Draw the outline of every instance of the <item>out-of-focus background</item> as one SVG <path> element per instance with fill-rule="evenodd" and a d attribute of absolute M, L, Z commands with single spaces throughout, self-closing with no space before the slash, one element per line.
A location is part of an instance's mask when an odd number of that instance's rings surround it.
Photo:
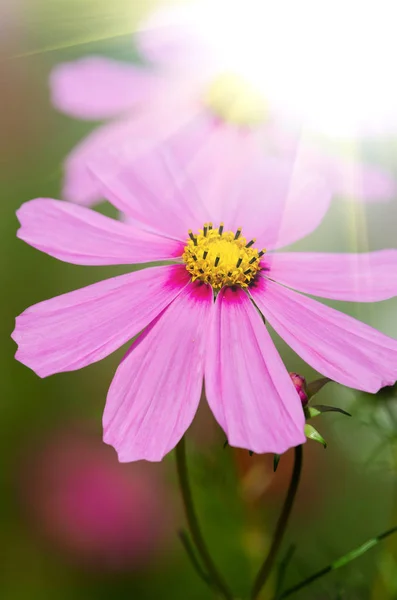
<path fill-rule="evenodd" d="M 49 104 L 48 75 L 55 64 L 94 53 L 126 61 L 138 60 L 132 42 L 133 24 L 156 4 L 154 0 L 0 0 L 0 165 L 1 169 L 0 238 L 1 298 L 0 505 L 1 557 L 0 596 L 3 600 L 36 599 L 143 599 L 199 600 L 212 597 L 187 560 L 176 533 L 185 524 L 176 484 L 174 457 L 171 453 L 161 464 L 119 464 L 114 450 L 101 442 L 101 417 L 107 389 L 123 350 L 82 371 L 57 375 L 43 380 L 14 360 L 15 345 L 10 338 L 15 316 L 30 305 L 120 272 L 118 268 L 80 267 L 58 262 L 16 239 L 17 221 L 14 213 L 21 203 L 35 197 L 60 197 L 62 162 L 69 150 L 95 126 L 57 113 Z M 390 389 L 376 396 L 358 394 L 332 383 L 321 392 L 321 403 L 335 404 L 352 412 L 352 418 L 327 413 L 315 423 L 329 444 L 326 450 L 314 442 L 306 443 L 302 485 L 282 554 L 294 543 L 297 547 L 285 580 L 290 585 L 397 522 L 397 393 Z M 276 474 L 272 474 L 272 457 L 251 457 L 245 452 L 223 447 L 224 438 L 204 404 L 188 435 L 188 460 L 204 532 L 216 560 L 238 596 L 244 597 L 265 552 L 287 487 L 293 453 L 283 456 Z M 301 250 L 350 251 L 396 247 L 397 202 L 360 207 L 352 203 L 335 202 L 320 229 L 295 246 Z M 397 599 L 397 541 L 392 539 L 297 595 L 296 599 Z M 375 305 L 333 304 L 397 338 L 397 301 L 392 300 Z M 396 143 L 389 139 L 359 148 L 361 153 L 397 171 Z M 280 341 L 276 341 L 289 371 L 301 372 L 309 381 L 317 376 Z M 263 597 L 271 597 L 272 583 Z"/>

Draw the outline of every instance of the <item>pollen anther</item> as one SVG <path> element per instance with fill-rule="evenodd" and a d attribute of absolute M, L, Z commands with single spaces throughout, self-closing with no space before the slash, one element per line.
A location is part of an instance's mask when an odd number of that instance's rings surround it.
<path fill-rule="evenodd" d="M 262 269 L 260 259 L 266 251 L 254 249 L 255 238 L 248 243 L 246 239 L 242 234 L 242 227 L 238 228 L 236 232 L 224 231 L 223 222 L 215 230 L 212 223 L 206 223 L 195 235 L 190 229 L 182 257 L 191 276 L 193 281 L 198 279 L 212 286 L 214 290 L 218 290 L 225 286 L 239 286 L 245 288 L 253 281 L 256 275 Z"/>
<path fill-rule="evenodd" d="M 189 230 L 188 233 L 190 238 L 193 242 L 196 247 L 197 245 L 197 240 L 194 236 L 192 230 Z"/>

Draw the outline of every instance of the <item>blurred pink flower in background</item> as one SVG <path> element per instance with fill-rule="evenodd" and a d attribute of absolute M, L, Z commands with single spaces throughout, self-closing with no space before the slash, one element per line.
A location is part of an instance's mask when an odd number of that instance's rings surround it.
<path fill-rule="evenodd" d="M 20 480 L 20 491 L 25 513 L 41 536 L 78 565 L 111 570 L 142 568 L 154 562 L 169 546 L 174 535 L 172 502 L 164 481 L 155 465 L 139 463 L 127 467 L 120 464 L 112 451 L 101 443 L 97 436 L 85 429 L 69 427 L 51 434 L 45 441 L 30 447 L 28 459 L 24 458 Z"/>
<path fill-rule="evenodd" d="M 210 4 L 209 13 L 205 12 L 206 2 L 156 12 L 142 26 L 136 37 L 138 48 L 146 64 L 140 66 L 94 56 L 59 65 L 51 74 L 50 84 L 53 104 L 64 113 L 76 118 L 109 121 L 92 133 L 71 152 L 65 163 L 63 198 L 85 204 L 95 203 L 102 198 L 100 186 L 89 170 L 97 156 L 110 149 L 133 160 L 141 150 L 142 141 L 154 147 L 169 136 L 185 147 L 186 159 L 215 136 L 223 136 L 224 144 L 215 160 L 223 161 L 232 143 L 244 161 L 245 148 L 239 144 L 242 137 L 250 137 L 257 142 L 257 153 L 276 155 L 294 163 L 295 171 L 313 170 L 323 176 L 333 193 L 347 197 L 351 200 L 386 200 L 396 195 L 396 180 L 380 167 L 363 163 L 355 151 L 347 155 L 305 134 L 304 121 L 296 114 L 293 99 L 301 93 L 306 66 L 298 63 L 292 56 L 299 51 L 285 31 L 286 23 L 280 23 L 263 2 L 257 20 L 251 14 L 255 1 L 225 5 L 219 0 Z M 251 76 L 255 66 L 255 75 L 271 76 L 264 90 L 244 76 L 246 69 Z M 234 64 L 225 53 L 232 50 L 243 75 L 233 70 Z M 263 52 L 260 45 L 267 36 L 274 41 L 274 46 Z M 234 15 L 235 37 L 228 39 L 226 33 Z M 353 84 L 350 78 L 349 89 L 340 89 L 340 96 L 348 98 Z M 281 88 L 289 103 L 288 109 L 280 92 L 273 97 L 273 89 Z M 243 11 L 239 21 L 233 11 L 238 8 Z M 291 89 L 285 87 L 285 81 L 294 81 Z M 312 47 L 310 57 L 317 55 Z M 276 42 L 275 37 L 275 27 L 279 34 Z M 287 49 L 280 47 L 280 38 Z M 224 55 L 218 57 L 220 47 Z M 334 64 L 334 71 L 341 67 Z M 322 95 L 318 102 L 325 102 Z M 358 133 L 365 135 L 365 128 Z M 299 24 L 293 29 L 299 32 Z M 333 118 L 330 109 L 329 120 Z"/>
<path fill-rule="evenodd" d="M 165 145 L 158 157 L 152 151 L 136 160 L 136 164 L 109 163 L 110 155 L 97 176 L 105 196 L 121 211 L 128 215 L 135 224 L 121 223 L 82 206 L 49 199 L 38 199 L 25 203 L 18 212 L 21 227 L 17 235 L 29 244 L 61 260 L 75 264 L 96 265 L 131 264 L 165 260 L 173 262 L 109 279 L 32 306 L 19 316 L 13 336 L 19 347 L 15 357 L 42 377 L 58 372 L 75 370 L 104 358 L 146 328 L 121 361 L 109 390 L 104 416 L 104 440 L 117 449 L 120 461 L 159 460 L 176 445 L 195 417 L 205 376 L 206 395 L 213 414 L 227 436 L 229 444 L 259 453 L 284 451 L 305 441 L 303 408 L 298 393 L 264 325 L 259 310 L 279 335 L 314 369 L 341 384 L 373 392 L 397 379 L 397 341 L 364 324 L 297 292 L 338 300 L 373 302 L 393 297 L 397 292 L 397 250 L 386 250 L 363 254 L 278 253 L 273 251 L 300 239 L 318 226 L 328 208 L 329 192 L 318 178 L 286 170 L 285 165 L 245 153 L 244 176 L 238 171 L 235 181 L 223 176 L 222 163 L 212 172 L 213 156 L 219 156 L 217 145 L 205 148 L 184 168 L 183 158 Z"/>

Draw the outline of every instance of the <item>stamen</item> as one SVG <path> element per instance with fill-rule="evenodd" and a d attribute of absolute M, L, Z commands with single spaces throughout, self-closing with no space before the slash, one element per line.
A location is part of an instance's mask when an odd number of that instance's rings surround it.
<path fill-rule="evenodd" d="M 243 233 L 242 228 L 238 227 L 235 231 L 225 230 L 223 222 L 219 223 L 205 222 L 197 232 L 189 229 L 186 244 L 182 258 L 186 264 L 186 268 L 193 281 L 199 280 L 207 285 L 211 285 L 214 290 L 219 290 L 225 286 L 248 288 L 261 268 L 261 257 L 265 253 L 265 249 L 260 250 L 255 245 L 255 238 L 248 242 Z"/>
<path fill-rule="evenodd" d="M 197 247 L 197 239 L 193 234 L 192 230 L 190 229 L 189 228 L 188 233 L 190 238 L 193 242 L 195 247 L 196 245 Z"/>

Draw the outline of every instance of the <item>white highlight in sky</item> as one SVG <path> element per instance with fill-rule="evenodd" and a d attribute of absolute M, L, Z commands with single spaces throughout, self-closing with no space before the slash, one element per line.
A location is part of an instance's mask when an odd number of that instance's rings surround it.
<path fill-rule="evenodd" d="M 350 136 L 392 133 L 397 127 L 397 0 L 201 0 L 193 5 L 189 4 L 180 14 L 188 17 L 190 27 L 209 44 L 217 70 L 237 72 L 252 81 L 270 102 L 305 121 L 307 127 L 334 136 Z"/>

